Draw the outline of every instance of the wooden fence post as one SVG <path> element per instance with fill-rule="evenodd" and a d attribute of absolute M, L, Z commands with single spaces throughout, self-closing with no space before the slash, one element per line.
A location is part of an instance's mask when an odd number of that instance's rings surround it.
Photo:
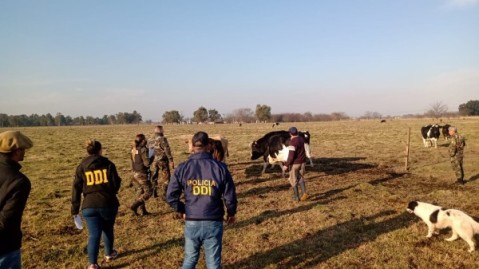
<path fill-rule="evenodd" d="M 405 167 L 405 171 L 408 171 L 409 167 L 409 156 L 410 140 L 410 133 L 411 129 L 409 126 L 408 130 L 407 139 L 406 152 Z"/>

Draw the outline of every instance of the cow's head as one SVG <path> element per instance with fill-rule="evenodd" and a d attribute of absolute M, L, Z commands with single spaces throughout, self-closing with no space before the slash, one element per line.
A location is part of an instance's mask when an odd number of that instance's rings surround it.
<path fill-rule="evenodd" d="M 257 141 L 253 141 L 253 143 L 251 145 L 251 160 L 255 160 L 263 156 L 264 154 L 264 150 L 260 147 L 262 146 L 258 144 Z"/>

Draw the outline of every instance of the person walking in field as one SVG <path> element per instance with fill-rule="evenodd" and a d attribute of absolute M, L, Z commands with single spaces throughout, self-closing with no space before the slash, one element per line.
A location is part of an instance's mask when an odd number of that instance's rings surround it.
<path fill-rule="evenodd" d="M 31 188 L 31 183 L 27 176 L 20 172 L 22 166 L 18 163 L 23 161 L 25 156 L 25 151 L 33 146 L 32 142 L 29 138 L 18 131 L 7 131 L 0 133 L 0 269 L 17 269 L 21 268 L 21 252 L 22 234 L 21 227 L 22 217 Z"/>
<path fill-rule="evenodd" d="M 88 156 L 83 159 L 76 170 L 72 190 L 72 206 L 71 211 L 72 215 L 78 215 L 81 204 L 82 214 L 85 219 L 89 233 L 87 250 L 89 261 L 89 269 L 94 269 L 99 268 L 97 261 L 101 236 L 103 235 L 103 239 L 105 251 L 105 260 L 109 261 L 114 259 L 118 256 L 118 252 L 113 248 L 114 244 L 114 226 L 119 204 L 117 197 L 118 191 L 121 185 L 121 179 L 118 174 L 115 165 L 105 157 L 102 156 L 102 146 L 100 142 L 93 139 L 86 142 L 86 148 Z M 83 202 L 81 203 L 81 198 L 83 194 Z"/>
<path fill-rule="evenodd" d="M 464 137 L 457 133 L 457 127 L 451 126 L 448 130 L 451 137 L 451 142 L 449 145 L 448 151 L 450 156 L 451 165 L 456 177 L 456 184 L 461 184 L 461 185 L 465 184 L 464 180 L 463 159 L 463 153 L 465 145 L 465 141 Z"/>
<path fill-rule="evenodd" d="M 185 239 L 184 259 L 182 269 L 195 268 L 198 261 L 201 246 L 203 246 L 207 269 L 221 268 L 221 262 L 223 227 L 223 221 L 226 205 L 226 224 L 234 224 L 237 207 L 237 202 L 235 185 L 226 164 L 213 159 L 212 155 L 207 150 L 209 141 L 207 132 L 198 132 L 192 137 L 193 147 L 193 154 L 189 156 L 188 160 L 180 164 L 175 171 L 169 183 L 167 193 L 167 201 L 170 205 L 185 221 L 184 233 Z M 184 202 L 179 199 L 184 192 Z"/>
<path fill-rule="evenodd" d="M 169 144 L 167 139 L 164 135 L 164 127 L 160 125 L 155 127 L 155 135 L 154 142 L 152 146 L 154 150 L 154 158 L 152 164 L 155 169 L 152 179 L 153 183 L 153 193 L 154 197 L 158 197 L 158 190 L 157 190 L 159 183 L 161 190 L 161 197 L 166 200 L 166 191 L 171 174 L 170 173 L 170 164 L 172 170 L 175 167 Z"/>
<path fill-rule="evenodd" d="M 290 169 L 289 177 L 289 181 L 293 189 L 293 200 L 298 201 L 304 201 L 308 199 L 308 196 L 306 192 L 304 177 L 306 158 L 306 153 L 304 145 L 304 139 L 298 135 L 298 131 L 296 127 L 290 127 L 289 132 L 291 137 L 289 145 L 289 152 L 287 160 L 283 168 L 284 171 Z M 299 194 L 298 185 L 300 186 L 302 191 L 301 196 Z"/>
<path fill-rule="evenodd" d="M 139 196 L 130 208 L 134 213 L 136 215 L 138 215 L 137 210 L 139 207 L 141 210 L 143 215 L 148 215 L 149 213 L 146 209 L 146 201 L 151 197 L 152 193 L 152 187 L 151 182 L 149 176 L 149 168 L 150 162 L 148 156 L 148 148 L 146 147 L 147 141 L 144 134 L 138 134 L 135 139 L 131 153 L 131 157 L 133 174 L 133 179 L 139 186 L 141 190 Z"/>

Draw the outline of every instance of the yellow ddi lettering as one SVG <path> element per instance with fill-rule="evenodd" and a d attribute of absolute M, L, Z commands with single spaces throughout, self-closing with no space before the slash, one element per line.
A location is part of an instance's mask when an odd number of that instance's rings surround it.
<path fill-rule="evenodd" d="M 207 186 L 193 186 L 193 195 L 206 195 L 211 196 L 211 187 Z"/>
<path fill-rule="evenodd" d="M 96 170 L 85 172 L 86 182 L 88 187 L 89 186 L 103 184 L 108 183 L 107 174 L 107 169 L 104 169 L 100 170 Z"/>

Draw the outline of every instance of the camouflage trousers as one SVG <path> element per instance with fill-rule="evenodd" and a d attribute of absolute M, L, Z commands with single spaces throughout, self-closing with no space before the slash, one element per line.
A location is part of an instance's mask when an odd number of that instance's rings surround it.
<path fill-rule="evenodd" d="M 456 156 L 450 158 L 452 168 L 455 173 L 457 181 L 463 181 L 464 176 L 463 163 L 463 156 Z"/>
<path fill-rule="evenodd" d="M 152 164 L 154 168 L 154 173 L 152 177 L 153 188 L 154 196 L 156 197 L 160 195 L 161 195 L 161 197 L 166 199 L 166 193 L 170 178 L 171 174 L 170 173 L 169 162 L 167 159 L 163 159 L 157 160 L 155 159 Z M 158 189 L 160 190 L 159 192 L 158 194 Z"/>
<path fill-rule="evenodd" d="M 139 193 L 138 200 L 144 201 L 145 202 L 150 198 L 153 193 L 152 192 L 152 185 L 150 181 L 149 182 L 148 177 L 146 173 L 138 172 L 134 172 L 133 177 L 133 181 L 136 182 L 139 186 Z"/>

